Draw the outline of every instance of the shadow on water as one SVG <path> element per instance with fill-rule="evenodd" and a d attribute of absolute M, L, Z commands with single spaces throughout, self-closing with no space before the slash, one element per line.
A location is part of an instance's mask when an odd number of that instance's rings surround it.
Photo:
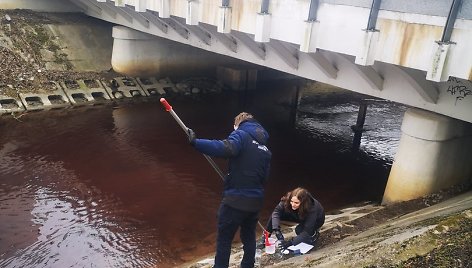
<path fill-rule="evenodd" d="M 107 106 L 29 114 L 22 117 L 22 122 L 2 117 L 0 139 L 0 267 L 171 267 L 215 250 L 216 211 L 221 198 L 222 182 L 206 160 L 189 146 L 184 134 L 170 115 L 163 110 L 157 99 L 144 103 L 123 105 L 116 107 Z M 261 222 L 265 222 L 271 210 L 282 194 L 299 185 L 306 187 L 330 210 L 365 200 L 380 200 L 400 134 L 399 127 L 404 107 L 380 100 L 367 100 L 369 106 L 360 151 L 351 151 L 353 133 L 350 128 L 356 121 L 359 100 L 366 97 L 347 93 L 338 95 L 304 95 L 300 104 L 295 126 L 288 124 L 290 117 L 290 101 L 295 87 L 281 83 L 276 86 L 270 85 L 256 92 L 246 92 L 245 109 L 241 108 L 241 98 L 234 94 L 211 95 L 172 100 L 173 107 L 185 123 L 196 131 L 199 137 L 222 139 L 232 130 L 234 116 L 244 109 L 253 113 L 268 130 L 271 136 L 269 145 L 273 153 L 270 181 L 267 185 L 265 207 L 261 215 Z M 226 161 L 216 160 L 217 164 L 224 170 Z"/>

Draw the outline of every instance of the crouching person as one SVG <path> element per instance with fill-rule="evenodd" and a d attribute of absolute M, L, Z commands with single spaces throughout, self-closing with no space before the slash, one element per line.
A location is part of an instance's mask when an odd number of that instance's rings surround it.
<path fill-rule="evenodd" d="M 322 206 L 305 188 L 298 187 L 285 195 L 274 209 L 266 227 L 268 232 L 275 235 L 279 241 L 279 245 L 283 250 L 293 245 L 297 245 L 302 242 L 309 244 L 314 245 L 319 235 L 319 230 L 324 223 L 325 219 L 325 214 Z M 296 236 L 291 239 L 285 239 L 280 229 L 280 222 L 281 220 L 299 223 L 295 229 Z"/>

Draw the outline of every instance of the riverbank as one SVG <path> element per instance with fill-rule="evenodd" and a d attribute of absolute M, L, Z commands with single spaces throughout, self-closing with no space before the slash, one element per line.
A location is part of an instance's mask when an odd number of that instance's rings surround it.
<path fill-rule="evenodd" d="M 274 255 L 263 254 L 261 263 L 261 267 L 397 267 L 470 267 L 472 263 L 472 248 L 470 242 L 472 238 L 472 193 L 470 185 L 461 185 L 421 198 L 386 206 L 371 204 L 359 204 L 352 207 L 328 212 L 326 222 L 321 231 L 321 235 L 315 247 L 309 253 L 299 256 L 285 255 L 281 258 Z M 239 267 L 239 262 L 242 255 L 241 244 L 236 244 L 233 248 L 230 268 Z M 212 255 L 206 258 L 180 266 L 182 267 L 193 268 L 211 267 Z M 284 231 L 286 238 L 293 235 L 293 228 L 285 225 Z M 351 217 L 357 213 L 358 217 Z M 363 210 L 359 208 L 369 208 Z"/>
<path fill-rule="evenodd" d="M 48 13 L 25 10 L 0 10 L 0 115 L 10 115 L 18 119 L 18 114 L 33 111 L 125 101 L 146 97 L 171 97 L 181 95 L 202 94 L 222 91 L 223 85 L 213 78 L 191 76 L 175 81 L 168 77 L 127 77 L 115 72 L 111 67 L 111 54 L 113 41 L 111 35 L 112 24 L 96 20 L 79 13 Z"/>

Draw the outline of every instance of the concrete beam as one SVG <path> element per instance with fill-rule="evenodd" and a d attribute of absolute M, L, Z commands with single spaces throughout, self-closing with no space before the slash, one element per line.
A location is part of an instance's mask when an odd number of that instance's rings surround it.
<path fill-rule="evenodd" d="M 271 19 L 271 15 L 267 13 L 260 13 L 256 14 L 256 20 L 255 37 L 255 41 L 258 42 L 269 42 L 270 40 L 270 33 Z"/>
<path fill-rule="evenodd" d="M 384 80 L 374 68 L 370 66 L 358 66 L 354 67 L 354 69 L 357 73 L 361 75 L 361 76 L 371 87 L 373 89 L 381 91 L 383 88 L 383 84 Z"/>
<path fill-rule="evenodd" d="M 172 20 L 177 24 L 188 32 L 189 36 L 194 36 L 201 41 L 207 45 L 211 45 L 211 34 L 210 34 L 206 31 L 198 26 L 194 25 L 189 25 L 184 22 L 179 18 L 175 17 L 172 17 L 168 20 Z"/>
<path fill-rule="evenodd" d="M 425 80 L 424 74 L 421 72 L 419 73 L 412 70 L 406 69 L 396 66 L 392 65 L 392 67 L 396 69 L 402 76 L 416 91 L 425 101 L 436 104 L 439 98 L 439 93 L 438 89 L 434 86 L 432 82 Z"/>
<path fill-rule="evenodd" d="M 101 9 L 108 15 L 115 20 L 116 20 L 117 16 L 117 12 L 114 10 L 114 6 L 112 7 L 108 6 L 106 2 L 102 2 L 102 4 L 99 4 Z M 86 0 L 88 1 L 90 0 Z"/>
<path fill-rule="evenodd" d="M 263 44 L 259 44 L 257 43 L 245 33 L 235 31 L 231 33 L 233 34 L 232 35 L 243 44 L 256 55 L 261 59 L 265 60 L 266 54 L 265 47 Z"/>
<path fill-rule="evenodd" d="M 119 8 L 121 7 L 117 8 L 121 10 L 130 16 L 133 20 L 133 22 L 136 21 L 144 27 L 147 28 L 149 28 L 150 24 L 148 20 L 139 13 L 135 12 L 135 10 L 129 7 Z"/>
<path fill-rule="evenodd" d="M 147 0 L 135 0 L 135 5 L 134 3 L 135 9 L 135 11 L 138 12 L 146 12 L 147 4 L 146 6 Z"/>
<path fill-rule="evenodd" d="M 337 68 L 326 59 L 321 52 L 318 51 L 314 53 L 308 53 L 309 59 L 316 65 L 318 69 L 324 73 L 327 77 L 334 79 L 336 79 L 338 71 Z"/>
<path fill-rule="evenodd" d="M 237 43 L 234 37 L 231 36 L 231 34 L 225 34 L 218 32 L 216 27 L 215 26 L 201 23 L 200 26 L 210 32 L 212 36 L 213 36 L 227 48 L 232 51 L 236 53 L 237 49 Z"/>
<path fill-rule="evenodd" d="M 162 18 L 170 18 L 170 0 L 161 0 L 160 2 L 159 17 Z"/>
<path fill-rule="evenodd" d="M 117 7 L 125 7 L 125 1 L 123 0 L 114 0 L 116 8 Z"/>
<path fill-rule="evenodd" d="M 363 42 L 361 46 L 360 51 L 358 55 L 356 55 L 355 62 L 357 64 L 365 66 L 373 65 L 375 61 L 375 55 L 377 47 L 380 32 L 377 30 L 364 30 Z"/>
<path fill-rule="evenodd" d="M 295 69 L 298 69 L 299 62 L 298 57 L 299 56 L 293 53 L 279 41 L 277 40 L 272 40 L 271 42 L 267 43 L 268 45 L 274 49 L 274 50 L 285 63 L 291 67 Z"/>
<path fill-rule="evenodd" d="M 126 20 L 131 23 L 133 23 L 133 17 L 131 16 L 120 7 L 122 6 L 117 6 L 115 1 L 115 5 L 112 4 L 108 2 L 107 2 L 103 4 L 105 6 L 111 10 L 112 10 L 118 14 Z M 124 5 L 123 6 L 124 8 Z"/>
<path fill-rule="evenodd" d="M 101 16 L 102 14 L 102 9 L 96 5 L 92 3 L 87 0 L 78 0 L 73 2 L 72 3 L 78 6 L 86 12 L 91 12 L 95 13 L 95 15 Z"/>
<path fill-rule="evenodd" d="M 448 81 L 449 77 L 443 74 L 445 70 L 447 56 L 449 52 L 450 46 L 451 43 L 434 42 L 433 45 L 431 55 L 431 62 L 428 68 L 427 72 L 426 79 L 437 82 Z"/>
<path fill-rule="evenodd" d="M 199 21 L 198 14 L 199 16 L 200 2 L 197 0 L 187 0 L 187 7 L 186 12 L 187 10 L 186 17 L 186 24 L 191 25 L 198 25 Z"/>
<path fill-rule="evenodd" d="M 384 80 L 383 78 L 373 67 L 369 66 L 363 66 L 355 64 L 354 62 L 350 60 L 347 56 L 344 55 L 340 57 L 346 59 L 346 61 L 350 66 L 364 81 L 368 83 L 371 88 L 375 90 L 380 91 L 383 89 L 383 84 Z"/>
<path fill-rule="evenodd" d="M 231 31 L 231 22 L 232 12 L 232 8 L 228 6 L 221 6 L 220 8 L 219 6 L 218 21 L 217 27 L 219 33 L 230 33 Z"/>
<path fill-rule="evenodd" d="M 147 19 L 151 24 L 155 26 L 164 33 L 167 33 L 168 30 L 168 26 L 163 20 L 159 18 L 157 14 L 156 14 L 152 11 L 146 11 L 148 12 L 139 13 L 139 15 L 140 15 Z"/>
<path fill-rule="evenodd" d="M 211 45 L 211 34 L 210 34 L 206 31 L 195 25 L 189 25 L 182 21 L 180 21 L 180 18 L 175 17 L 171 17 L 170 20 L 172 20 L 181 27 L 187 30 L 189 34 L 196 36 L 197 38 L 207 45 Z"/>
<path fill-rule="evenodd" d="M 305 21 L 304 24 L 304 28 L 303 35 L 301 39 L 300 47 L 300 51 L 307 53 L 314 52 L 316 52 L 319 33 L 320 23 L 319 21 Z"/>
<path fill-rule="evenodd" d="M 196 36 L 203 42 L 208 45 L 212 45 L 211 44 L 212 35 L 207 31 L 201 27 L 194 25 L 188 25 L 188 27 L 192 33 Z"/>
<path fill-rule="evenodd" d="M 166 23 L 168 25 L 182 37 L 185 39 L 188 39 L 189 37 L 189 30 L 181 24 L 172 18 L 170 17 L 168 18 L 163 18 L 163 19 Z"/>

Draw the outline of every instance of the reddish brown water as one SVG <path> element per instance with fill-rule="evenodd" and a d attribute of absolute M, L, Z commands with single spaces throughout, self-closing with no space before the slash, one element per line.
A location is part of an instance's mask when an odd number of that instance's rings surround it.
<path fill-rule="evenodd" d="M 0 267 L 172 267 L 214 251 L 216 213 L 220 200 L 222 185 L 221 180 L 204 158 L 188 145 L 185 135 L 170 115 L 163 110 L 157 100 L 114 107 L 106 106 L 28 114 L 20 118 L 21 122 L 5 117 L 0 120 Z M 328 210 L 365 200 L 378 200 L 381 196 L 392 154 L 385 151 L 370 153 L 352 154 L 348 152 L 350 132 L 335 139 L 319 130 L 334 131 L 332 126 L 323 126 L 322 122 L 334 122 L 336 118 L 317 117 L 311 109 L 317 105 L 309 104 L 300 114 L 295 128 L 288 124 L 289 111 L 286 106 L 267 107 L 257 100 L 246 105 L 259 107 L 251 110 L 267 128 L 271 136 L 269 144 L 274 154 L 264 210 L 261 214 L 261 223 L 265 222 L 272 208 L 283 193 L 299 185 L 309 188 Z M 223 139 L 232 130 L 232 118 L 241 110 L 236 101 L 222 96 L 208 96 L 202 100 L 172 100 L 173 107 L 187 125 L 195 130 L 199 137 Z M 356 106 L 351 104 L 342 114 L 349 114 L 348 124 L 355 124 Z M 378 149 L 372 139 L 367 135 L 363 142 Z M 390 147 L 399 140 L 391 139 L 383 146 Z M 217 160 L 218 165 L 224 170 L 226 161 Z M 382 106 L 384 111 L 391 111 L 387 103 Z M 398 138 L 398 129 L 391 132 Z M 397 128 L 399 121 L 390 124 Z"/>

